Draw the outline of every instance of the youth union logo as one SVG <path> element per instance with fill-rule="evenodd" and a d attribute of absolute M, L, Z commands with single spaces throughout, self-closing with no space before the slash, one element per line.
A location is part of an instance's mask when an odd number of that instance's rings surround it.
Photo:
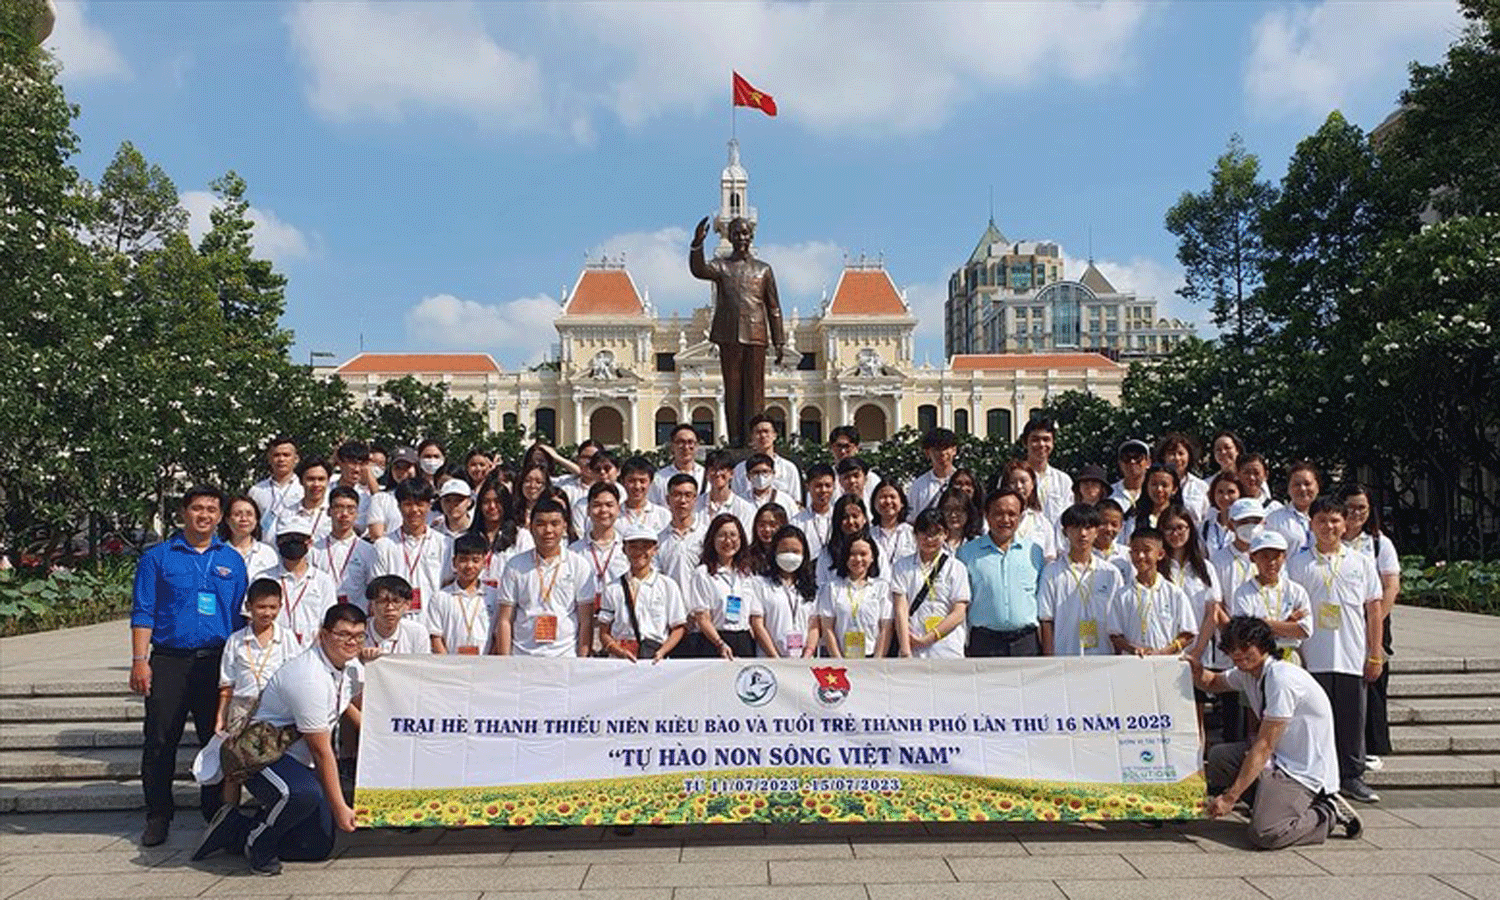
<path fill-rule="evenodd" d="M 777 684 L 774 673 L 768 668 L 762 665 L 750 665 L 741 669 L 736 678 L 735 687 L 739 699 L 747 705 L 754 707 L 762 706 L 770 702 L 776 694 Z"/>
<path fill-rule="evenodd" d="M 1149 749 L 1145 749 L 1140 752 L 1140 759 L 1142 763 L 1151 764 L 1154 760 L 1154 753 Z"/>
<path fill-rule="evenodd" d="M 836 706 L 843 702 L 851 690 L 851 685 L 847 675 L 847 669 L 842 667 L 815 667 L 811 669 L 816 681 L 815 697 L 824 706 Z"/>

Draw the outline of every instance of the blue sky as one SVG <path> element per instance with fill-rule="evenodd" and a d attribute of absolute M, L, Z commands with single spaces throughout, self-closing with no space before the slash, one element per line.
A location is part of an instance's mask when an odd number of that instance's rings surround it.
<path fill-rule="evenodd" d="M 1060 241 L 1076 277 L 1089 250 L 1118 287 L 1157 297 L 1165 313 L 1204 324 L 1204 312 L 1172 296 L 1181 276 L 1162 215 L 1182 191 L 1203 189 L 1211 163 L 1236 131 L 1278 180 L 1295 145 L 1336 108 L 1368 131 L 1392 110 L 1410 60 L 1436 61 L 1462 25 L 1452 1 L 980 3 L 465 3 L 59 0 L 58 25 L 47 45 L 62 59 L 68 96 L 81 106 L 79 171 L 96 180 L 121 140 L 130 140 L 173 176 L 196 225 L 207 222 L 209 181 L 231 167 L 247 179 L 260 248 L 290 279 L 286 324 L 297 332 L 297 353 L 377 351 L 489 351 L 509 368 L 539 359 L 556 336 L 545 324 L 588 255 L 621 254 L 660 312 L 689 311 L 707 299 L 685 268 L 690 227 L 715 208 L 728 131 L 731 68 L 777 98 L 779 118 L 741 109 L 737 128 L 760 220 L 759 251 L 777 270 L 784 305 L 813 313 L 848 255 L 880 254 L 919 318 L 917 358 L 942 359 L 940 313 L 947 278 L 983 233 L 993 187 L 996 223 L 1009 238 Z"/>

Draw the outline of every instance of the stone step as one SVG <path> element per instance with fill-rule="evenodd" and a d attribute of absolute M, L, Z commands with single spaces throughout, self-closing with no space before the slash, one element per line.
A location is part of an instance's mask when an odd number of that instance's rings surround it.
<path fill-rule="evenodd" d="M 47 722 L 7 724 L 0 732 L 0 750 L 8 751 L 13 750 L 106 747 L 140 747 L 143 742 L 142 724 L 138 721 L 101 722 L 66 723 Z M 196 744 L 190 719 L 183 741 Z"/>
<path fill-rule="evenodd" d="M 0 698 L 51 696 L 131 696 L 126 679 L 122 677 L 114 677 L 109 679 L 93 678 L 33 683 L 29 682 L 14 682 L 0 683 Z"/>
<path fill-rule="evenodd" d="M 1401 725 L 1391 727 L 1392 746 L 1397 755 L 1451 753 L 1500 753 L 1500 724 L 1449 724 L 1445 725 Z"/>
<path fill-rule="evenodd" d="M 1383 768 L 1377 772 L 1366 772 L 1365 779 L 1371 786 L 1379 788 L 1396 787 L 1424 788 L 1470 786 L 1489 786 L 1500 785 L 1500 754 L 1481 754 L 1459 755 L 1448 754 L 1432 756 L 1396 756 L 1384 758 Z"/>
<path fill-rule="evenodd" d="M 101 780 L 97 781 L 0 783 L 0 814 L 40 812 L 134 810 L 144 808 L 143 790 L 139 780 Z M 186 812 L 197 809 L 200 800 L 199 788 L 190 781 L 178 781 L 172 787 L 178 811 Z"/>
<path fill-rule="evenodd" d="M 139 748 L 87 748 L 83 749 L 10 751 L 0 757 L 0 782 L 93 780 L 139 776 L 141 769 L 141 752 Z M 177 754 L 177 777 L 189 777 L 193 760 L 199 749 L 195 747 L 181 746 Z"/>
<path fill-rule="evenodd" d="M 1441 697 L 1391 699 L 1388 712 L 1391 725 L 1405 724 L 1500 723 L 1500 697 L 1457 698 Z"/>
<path fill-rule="evenodd" d="M 141 721 L 144 717 L 144 699 L 137 696 L 99 697 L 77 697 L 46 696 L 0 699 L 0 723 L 39 722 L 98 722 Z"/>
<path fill-rule="evenodd" d="M 1394 675 L 1389 681 L 1389 697 L 1500 697 L 1500 681 L 1482 674 L 1474 673 L 1425 673 Z"/>
<path fill-rule="evenodd" d="M 1390 666 L 1393 678 L 1399 675 L 1422 673 L 1434 673 L 1491 672 L 1500 671 L 1500 656 L 1470 657 L 1407 657 L 1402 655 L 1398 646 L 1397 653 L 1390 658 Z"/>

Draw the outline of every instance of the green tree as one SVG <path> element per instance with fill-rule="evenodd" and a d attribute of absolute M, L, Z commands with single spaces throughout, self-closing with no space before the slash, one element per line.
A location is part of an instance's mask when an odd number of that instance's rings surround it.
<path fill-rule="evenodd" d="M 237 173 L 230 171 L 210 184 L 217 201 L 210 215 L 211 228 L 200 241 L 198 249 L 207 262 L 216 286 L 223 319 L 230 329 L 249 341 L 264 344 L 281 354 L 291 347 L 291 334 L 280 327 L 280 318 L 284 311 L 286 278 L 276 272 L 270 260 L 254 257 L 253 224 L 249 217 L 249 203 L 245 196 L 247 185 Z"/>
<path fill-rule="evenodd" d="M 149 163 L 130 141 L 124 141 L 103 174 L 97 189 L 87 189 L 87 195 L 96 206 L 92 216 L 94 245 L 114 254 L 135 257 L 149 247 L 160 246 L 167 236 L 185 230 L 188 220 L 187 212 L 180 206 L 178 193 L 171 179 L 159 165 Z"/>
<path fill-rule="evenodd" d="M 488 448 L 493 442 L 483 413 L 467 400 L 451 397 L 445 384 L 425 384 L 411 375 L 382 384 L 375 398 L 363 406 L 360 419 L 361 431 L 375 441 L 397 446 L 413 446 L 422 440 L 430 438 L 441 443 L 449 455 L 462 454 L 473 448 Z"/>
<path fill-rule="evenodd" d="M 1165 228 L 1179 239 L 1177 258 L 1184 268 L 1185 285 L 1177 292 L 1192 302 L 1209 304 L 1215 322 L 1221 329 L 1233 324 L 1235 338 L 1242 344 L 1262 333 L 1263 319 L 1253 300 L 1261 281 L 1266 254 L 1258 229 L 1259 219 L 1276 198 L 1276 190 L 1270 183 L 1259 180 L 1259 157 L 1247 152 L 1240 137 L 1235 134 L 1211 171 L 1209 188 L 1199 193 L 1184 192 L 1165 217 Z"/>

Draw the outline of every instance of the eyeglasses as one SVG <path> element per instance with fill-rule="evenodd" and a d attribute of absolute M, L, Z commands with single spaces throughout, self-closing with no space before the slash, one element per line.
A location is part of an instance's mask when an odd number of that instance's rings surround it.
<path fill-rule="evenodd" d="M 366 634 L 363 630 L 356 632 L 333 630 L 328 633 L 336 640 L 346 644 L 362 642 L 365 638 Z"/>

